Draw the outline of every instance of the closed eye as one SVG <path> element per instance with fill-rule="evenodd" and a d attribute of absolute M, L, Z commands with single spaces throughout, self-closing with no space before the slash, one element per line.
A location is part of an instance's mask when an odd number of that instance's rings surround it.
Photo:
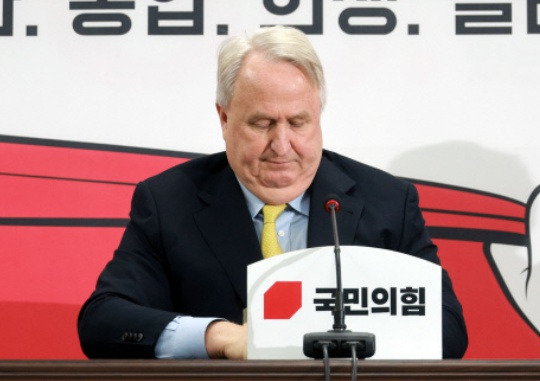
<path fill-rule="evenodd" d="M 276 123 L 276 121 L 267 115 L 260 113 L 256 113 L 256 114 L 251 116 L 247 121 L 247 124 L 252 127 L 263 129 L 269 128 L 270 127 Z"/>
<path fill-rule="evenodd" d="M 304 125 L 306 121 L 305 120 L 305 119 L 300 118 L 296 118 L 291 120 L 290 119 L 289 123 L 291 126 L 292 127 L 300 127 Z"/>
<path fill-rule="evenodd" d="M 301 127 L 306 124 L 310 120 L 309 115 L 306 114 L 308 113 L 302 113 L 298 115 L 290 119 L 289 118 L 289 123 L 291 126 L 292 127 Z"/>
<path fill-rule="evenodd" d="M 276 122 L 270 119 L 258 119 L 254 121 L 249 121 L 248 124 L 253 127 L 261 129 L 266 129 L 272 127 L 275 123 Z"/>

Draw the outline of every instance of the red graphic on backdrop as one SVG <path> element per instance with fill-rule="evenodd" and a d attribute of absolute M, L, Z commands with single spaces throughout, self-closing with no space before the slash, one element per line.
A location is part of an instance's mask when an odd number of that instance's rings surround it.
<path fill-rule="evenodd" d="M 3 136 L 0 135 L 0 241 L 2 245 L 0 275 L 0 358 L 72 359 L 84 357 L 77 342 L 76 323 L 78 310 L 94 288 L 97 277 L 117 246 L 128 218 L 131 196 L 136 183 L 165 169 L 200 155 L 194 154 Z M 469 333 L 469 347 L 465 358 L 540 358 L 539 331 L 528 304 L 539 297 L 531 287 L 534 276 L 532 272 L 535 254 L 530 222 L 538 213 L 540 187 L 535 190 L 528 201 L 523 202 L 473 190 L 411 179 L 419 191 L 421 208 L 432 238 L 438 246 L 442 264 L 449 271 L 457 294 L 463 306 Z M 518 268 L 519 279 L 507 269 L 505 258 L 514 259 L 517 254 L 524 254 L 525 264 Z"/>
<path fill-rule="evenodd" d="M 299 281 L 276 281 L 264 294 L 264 319 L 290 319 L 302 306 L 302 283 Z"/>

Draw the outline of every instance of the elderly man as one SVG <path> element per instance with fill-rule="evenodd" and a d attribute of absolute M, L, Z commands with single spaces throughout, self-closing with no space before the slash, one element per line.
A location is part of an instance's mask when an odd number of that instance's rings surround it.
<path fill-rule="evenodd" d="M 79 332 L 83 350 L 89 357 L 174 358 L 246 358 L 246 327 L 242 324 L 242 312 L 246 306 L 246 269 L 249 264 L 280 252 L 333 244 L 330 222 L 322 207 L 325 197 L 331 192 L 342 198 L 342 211 L 338 216 L 342 244 L 370 246 L 391 249 L 438 263 L 437 250 L 428 236 L 418 205 L 417 193 L 412 185 L 380 171 L 323 149 L 320 116 L 325 100 L 324 76 L 318 57 L 305 35 L 293 27 L 262 28 L 249 38 L 233 38 L 223 46 L 219 56 L 217 105 L 226 151 L 190 161 L 138 184 L 133 197 L 130 220 L 119 247 L 99 278 L 96 290 L 83 307 L 79 319 Z M 461 357 L 467 348 L 467 335 L 460 304 L 455 296 L 447 273 L 443 271 L 443 357 Z M 278 217 L 268 230 L 263 227 L 272 214 Z M 277 238 L 275 225 L 282 234 Z"/>

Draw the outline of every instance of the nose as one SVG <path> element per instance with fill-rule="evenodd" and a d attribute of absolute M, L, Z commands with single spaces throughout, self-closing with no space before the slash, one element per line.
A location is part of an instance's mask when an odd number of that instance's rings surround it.
<path fill-rule="evenodd" d="M 275 125 L 271 132 L 271 137 L 270 148 L 277 154 L 281 156 L 285 155 L 291 148 L 290 133 L 290 129 L 284 124 L 279 123 Z"/>

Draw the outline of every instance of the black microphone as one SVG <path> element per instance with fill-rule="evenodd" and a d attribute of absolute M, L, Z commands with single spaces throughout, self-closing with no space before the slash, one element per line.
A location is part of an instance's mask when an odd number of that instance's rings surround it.
<path fill-rule="evenodd" d="M 334 242 L 334 249 L 336 269 L 336 296 L 334 310 L 334 320 L 333 329 L 336 331 L 343 331 L 346 329 L 344 308 L 343 303 L 343 294 L 341 270 L 340 249 L 338 231 L 336 214 L 340 209 L 340 200 L 338 196 L 330 193 L 325 204 L 326 211 L 330 213 L 331 217 Z"/>
<path fill-rule="evenodd" d="M 373 333 L 357 332 L 353 332 L 346 330 L 345 317 L 345 312 L 343 304 L 343 293 L 341 272 L 340 247 L 336 214 L 341 208 L 341 202 L 338 196 L 331 194 L 326 199 L 324 206 L 331 216 L 334 242 L 334 249 L 336 268 L 336 295 L 335 300 L 333 329 L 326 332 L 320 332 L 308 333 L 304 335 L 303 346 L 304 355 L 313 358 L 325 358 L 329 357 L 334 358 L 353 357 L 353 359 L 371 357 L 375 352 L 375 337 Z"/>

